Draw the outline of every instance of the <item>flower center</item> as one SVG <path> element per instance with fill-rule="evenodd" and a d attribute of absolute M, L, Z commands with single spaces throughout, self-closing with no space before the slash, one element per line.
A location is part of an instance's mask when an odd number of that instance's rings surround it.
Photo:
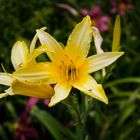
<path fill-rule="evenodd" d="M 61 79 L 62 77 L 66 79 L 65 80 L 68 82 L 69 81 L 73 81 L 77 78 L 78 74 L 78 73 L 77 69 L 73 63 L 74 62 L 70 59 L 68 59 L 70 58 L 66 55 L 64 59 L 64 61 L 61 61 L 59 67 L 60 72 L 59 70 L 61 77 L 62 75 Z"/>

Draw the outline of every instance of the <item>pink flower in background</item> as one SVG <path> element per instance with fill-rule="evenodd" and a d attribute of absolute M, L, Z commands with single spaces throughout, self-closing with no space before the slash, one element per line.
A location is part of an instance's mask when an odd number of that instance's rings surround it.
<path fill-rule="evenodd" d="M 29 118 L 29 113 L 33 106 L 37 104 L 38 102 L 42 100 L 45 105 L 48 105 L 49 101 L 49 99 L 43 99 L 33 98 L 29 98 L 28 102 L 26 103 L 24 111 L 22 112 L 16 124 L 15 125 L 15 139 L 18 140 L 27 140 L 33 138 L 37 138 L 39 134 L 38 135 L 38 131 L 34 128 L 32 126 L 32 122 L 30 116 Z"/>
<path fill-rule="evenodd" d="M 90 10 L 86 9 L 85 8 L 81 10 L 81 11 L 84 16 L 89 15 L 91 17 L 92 25 L 97 27 L 99 30 L 103 32 L 109 30 L 109 25 L 110 17 L 108 16 L 104 16 L 102 15 L 102 11 L 100 6 L 96 6 Z"/>
<path fill-rule="evenodd" d="M 32 123 L 30 117 L 29 118 L 28 113 L 25 109 L 20 116 L 19 119 L 15 125 L 15 130 L 14 135 L 16 140 L 28 140 L 32 138 L 37 138 L 38 136 L 38 131 L 34 128 L 32 127 Z"/>
<path fill-rule="evenodd" d="M 29 99 L 26 105 L 26 110 L 29 111 L 31 110 L 34 105 L 35 105 L 40 101 L 41 101 L 47 106 L 50 100 L 49 99 L 45 99 L 33 98 L 34 97 L 30 98 Z"/>
<path fill-rule="evenodd" d="M 111 3 L 112 3 L 112 7 L 110 11 L 112 14 L 120 14 L 121 16 L 125 16 L 128 9 L 129 10 L 130 10 L 134 8 L 132 4 L 131 4 L 126 0 L 112 0 Z"/>

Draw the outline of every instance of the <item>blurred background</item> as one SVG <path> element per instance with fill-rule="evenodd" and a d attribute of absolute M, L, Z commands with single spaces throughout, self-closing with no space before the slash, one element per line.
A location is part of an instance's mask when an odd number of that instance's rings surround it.
<path fill-rule="evenodd" d="M 11 49 L 16 40 L 22 40 L 27 41 L 28 45 L 29 45 L 37 29 L 46 26 L 48 32 L 56 38 L 59 42 L 63 42 L 65 46 L 68 37 L 74 27 L 84 16 L 89 15 L 92 21 L 92 25 L 98 27 L 104 40 L 102 46 L 103 50 L 107 51 L 111 50 L 113 34 L 113 28 L 117 14 L 121 14 L 121 27 L 122 31 L 121 40 L 121 50 L 125 52 L 125 55 L 118 60 L 115 67 L 112 71 L 112 74 L 104 84 L 105 91 L 109 99 L 109 104 L 105 105 L 99 101 L 95 101 L 93 109 L 89 112 L 85 130 L 89 135 L 89 140 L 139 140 L 140 138 L 140 62 L 140 38 L 139 40 L 140 32 L 140 0 L 131 1 L 133 0 L 60 0 L 38 0 L 40 1 L 30 0 L 19 1 L 17 0 L 0 0 L 0 61 L 4 66 L 7 72 L 14 72 L 10 59 Z M 12 97 L 7 97 L 0 100 L 0 140 L 57 140 L 72 140 L 75 132 L 75 125 L 71 113 L 64 104 L 60 103 L 51 109 L 47 107 L 48 100 L 42 100 L 20 96 L 16 96 Z M 96 72 L 94 75 L 97 81 L 101 81 L 100 72 Z M 44 55 L 40 56 L 41 62 L 46 59 Z M 6 87 L 0 85 L 0 91 L 2 92 Z M 2 66 L 0 67 L 0 71 L 3 72 Z M 95 49 L 94 45 L 92 44 L 93 50 Z"/>

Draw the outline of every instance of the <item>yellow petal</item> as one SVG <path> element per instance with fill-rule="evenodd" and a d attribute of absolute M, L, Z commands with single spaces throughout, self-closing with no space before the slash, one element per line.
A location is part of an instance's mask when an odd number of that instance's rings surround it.
<path fill-rule="evenodd" d="M 96 27 L 92 27 L 92 32 L 94 39 L 94 41 L 97 53 L 100 54 L 98 53 L 103 53 L 103 49 L 102 51 L 101 45 L 103 41 L 103 40 L 98 29 Z"/>
<path fill-rule="evenodd" d="M 91 73 L 97 71 L 106 67 L 111 64 L 115 61 L 121 56 L 125 53 L 123 52 L 106 52 L 104 53 L 91 56 L 86 59 L 84 64 L 83 65 L 84 69 L 89 73 Z"/>
<path fill-rule="evenodd" d="M 34 51 L 36 44 L 36 43 L 38 39 L 38 37 L 36 33 L 31 43 L 30 48 L 30 54 Z M 46 30 L 47 28 L 46 27 L 43 27 L 39 30 Z"/>
<path fill-rule="evenodd" d="M 41 80 L 45 80 L 49 79 L 50 83 L 51 77 L 50 79 L 51 75 L 53 78 L 53 72 L 52 74 L 53 70 L 52 67 L 52 63 L 48 62 L 43 62 L 45 63 L 39 62 L 41 63 L 36 63 L 27 65 L 27 66 L 16 71 L 12 74 L 13 78 L 17 79 L 25 83 L 39 83 L 43 81 Z"/>
<path fill-rule="evenodd" d="M 51 98 L 54 93 L 54 91 L 53 89 L 50 85 L 46 84 L 41 83 L 43 84 L 33 85 L 28 85 L 17 80 L 15 80 L 12 84 L 12 88 L 15 95 L 21 95 L 33 97 L 38 98 Z"/>
<path fill-rule="evenodd" d="M 10 87 L 4 91 L 6 92 L 4 93 L 8 93 L 6 94 L 13 96 L 11 95 L 15 95 L 12 88 Z"/>
<path fill-rule="evenodd" d="M 76 61 L 78 57 L 79 58 L 83 60 L 88 54 L 90 48 L 90 44 L 92 35 L 91 25 L 91 21 L 89 16 L 86 16 L 80 23 L 76 25 L 73 31 L 69 37 L 66 48 L 65 49 L 66 52 L 69 57 L 74 61 Z"/>
<path fill-rule="evenodd" d="M 62 56 L 64 52 L 62 47 L 61 46 L 51 35 L 46 32 L 41 30 L 37 30 L 37 34 L 40 41 L 42 45 L 45 45 L 53 51 L 54 52 L 49 52 L 47 53 L 49 57 L 52 61 L 56 61 Z"/>
<path fill-rule="evenodd" d="M 12 49 L 11 56 L 11 60 L 13 65 L 16 70 L 23 64 L 27 62 L 29 54 L 29 51 L 27 46 L 25 42 L 23 41 L 17 41 L 14 45 Z"/>
<path fill-rule="evenodd" d="M 97 54 L 103 53 L 104 52 L 102 48 L 101 47 L 103 40 L 103 39 L 100 34 L 99 30 L 95 27 L 92 27 L 92 32 L 94 39 L 95 46 Z M 102 76 L 104 77 L 106 74 L 106 70 L 104 69 L 106 68 L 102 69 Z"/>
<path fill-rule="evenodd" d="M 0 73 L 0 83 L 1 85 L 5 85 L 10 86 L 12 82 L 11 74 L 4 73 Z"/>
<path fill-rule="evenodd" d="M 104 89 L 103 91 L 102 85 L 98 84 L 96 84 L 94 79 L 90 76 L 89 75 L 85 77 L 84 77 L 83 81 L 81 77 L 81 80 L 77 81 L 78 82 L 73 83 L 73 86 L 81 91 L 86 94 L 92 97 L 105 103 L 108 104 L 108 99 L 105 94 Z"/>
<path fill-rule="evenodd" d="M 45 53 L 49 52 L 53 52 L 53 50 L 49 48 L 45 45 L 43 45 L 39 47 L 38 48 L 33 50 L 30 57 L 30 61 L 36 60 L 34 59 L 37 57 L 41 54 L 47 52 Z"/>
<path fill-rule="evenodd" d="M 59 102 L 65 99 L 65 97 L 66 99 L 69 94 L 72 87 L 70 85 L 66 84 L 57 84 L 54 89 L 55 91 L 55 93 L 51 99 L 49 105 L 50 107 L 53 106 Z"/>

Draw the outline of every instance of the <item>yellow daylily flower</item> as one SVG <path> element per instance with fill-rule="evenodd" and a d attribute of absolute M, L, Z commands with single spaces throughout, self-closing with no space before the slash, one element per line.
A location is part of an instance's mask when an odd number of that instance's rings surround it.
<path fill-rule="evenodd" d="M 37 30 L 37 34 L 40 41 L 43 46 L 44 44 L 49 48 L 53 50 L 53 52 L 47 52 L 48 55 L 51 61 L 52 62 L 46 62 L 42 64 L 41 63 L 41 68 L 38 63 L 36 69 L 33 67 L 27 67 L 28 71 L 26 69 L 26 74 L 24 73 L 23 75 L 24 69 L 21 69 L 14 73 L 22 80 L 33 81 L 33 77 L 35 81 L 38 79 L 38 75 L 36 75 L 36 73 L 40 73 L 41 77 L 40 76 L 40 80 L 48 79 L 46 80 L 51 84 L 55 84 L 54 90 L 55 92 L 50 101 L 49 106 L 52 106 L 65 99 L 69 94 L 72 88 L 73 87 L 78 89 L 84 93 L 103 102 L 107 104 L 108 103 L 108 99 L 106 96 L 101 84 L 97 84 L 97 83 L 94 78 L 90 76 L 90 74 L 103 68 L 111 64 L 115 61 L 122 55 L 123 55 L 123 52 L 107 52 L 95 55 L 89 56 L 88 58 L 88 54 L 90 47 L 90 42 L 92 38 L 92 34 L 91 21 L 89 16 L 86 16 L 79 24 L 78 23 L 69 37 L 66 47 L 63 49 L 59 43 L 49 34 L 46 32 L 41 30 Z M 31 75 L 31 80 L 30 78 Z"/>
<path fill-rule="evenodd" d="M 10 87 L 4 92 L 5 93 L 0 94 L 0 98 L 5 97 L 8 95 L 22 95 L 35 97 L 40 98 L 50 98 L 53 94 L 53 89 L 50 85 L 46 84 L 39 83 L 38 85 L 30 83 L 30 85 L 25 82 L 25 83 L 22 82 L 18 80 L 18 76 L 14 76 L 13 73 L 11 74 L 4 72 L 6 73 L 0 73 L 0 84 L 5 85 Z M 17 41 L 13 46 L 11 53 L 11 59 L 13 66 L 15 70 L 16 71 L 20 69 L 25 68 L 29 65 L 35 67 L 33 66 L 37 64 L 36 63 L 35 58 L 42 53 L 48 51 L 48 49 L 46 46 L 42 46 L 36 49 L 32 50 L 30 53 L 27 44 L 23 41 Z M 33 40 L 35 43 L 36 38 Z"/>

